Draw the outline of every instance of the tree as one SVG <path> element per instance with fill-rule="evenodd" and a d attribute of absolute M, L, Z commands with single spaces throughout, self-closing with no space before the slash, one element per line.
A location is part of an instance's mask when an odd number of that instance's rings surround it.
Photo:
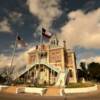
<path fill-rule="evenodd" d="M 93 62 L 89 64 L 88 65 L 88 70 L 91 80 L 93 80 L 100 81 L 100 63 L 97 63 Z"/>
<path fill-rule="evenodd" d="M 81 69 L 77 69 L 77 76 L 79 83 L 81 81 L 84 76 L 84 74 L 82 70 Z"/>
<path fill-rule="evenodd" d="M 5 66 L 7 67 L 4 67 L 2 72 L 1 75 L 5 80 L 6 84 L 11 84 L 12 80 L 12 75 L 14 71 L 14 66 L 12 67 Z"/>
<path fill-rule="evenodd" d="M 85 80 L 88 80 L 88 69 L 86 67 L 86 63 L 85 62 L 81 62 L 80 64 L 82 76 L 83 78 L 84 76 Z"/>
<path fill-rule="evenodd" d="M 4 83 L 5 81 L 6 83 L 6 79 L 3 77 L 2 76 L 0 73 L 0 84 Z"/>

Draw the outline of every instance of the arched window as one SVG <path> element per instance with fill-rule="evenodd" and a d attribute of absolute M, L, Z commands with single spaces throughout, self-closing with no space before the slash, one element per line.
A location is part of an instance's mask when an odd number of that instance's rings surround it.
<path fill-rule="evenodd" d="M 69 77 L 73 77 L 73 73 L 71 69 L 69 71 Z"/>

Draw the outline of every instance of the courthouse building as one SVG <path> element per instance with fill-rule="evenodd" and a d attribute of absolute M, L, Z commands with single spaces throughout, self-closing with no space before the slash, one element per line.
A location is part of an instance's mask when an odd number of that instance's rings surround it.
<path fill-rule="evenodd" d="M 27 61 L 28 63 L 25 69 L 19 73 L 15 75 L 17 76 L 13 78 L 16 80 L 24 80 L 24 82 L 29 82 L 33 84 L 42 84 L 51 85 L 60 86 L 64 86 L 68 83 L 75 83 L 77 82 L 76 71 L 76 57 L 75 52 L 74 52 L 66 47 L 66 41 L 63 41 L 63 45 L 60 45 L 58 39 L 56 35 L 53 35 L 47 43 L 45 42 L 39 44 L 35 46 L 30 50 L 27 53 Z"/>

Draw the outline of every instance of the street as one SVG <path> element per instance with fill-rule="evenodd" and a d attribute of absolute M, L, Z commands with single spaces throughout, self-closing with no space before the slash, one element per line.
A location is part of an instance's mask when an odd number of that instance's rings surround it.
<path fill-rule="evenodd" d="M 31 94 L 6 94 L 0 93 L 0 100 L 56 100 L 54 99 L 61 100 L 68 100 L 63 98 L 65 97 L 57 96 L 35 96 Z"/>
<path fill-rule="evenodd" d="M 89 93 L 77 94 L 68 94 L 67 96 L 67 100 L 100 100 L 100 91 L 96 91 L 96 92 Z"/>
<path fill-rule="evenodd" d="M 35 96 L 32 94 L 6 94 L 0 93 L 0 100 L 100 100 L 100 91 L 96 91 L 96 92 L 81 94 L 69 94 L 65 96 Z"/>

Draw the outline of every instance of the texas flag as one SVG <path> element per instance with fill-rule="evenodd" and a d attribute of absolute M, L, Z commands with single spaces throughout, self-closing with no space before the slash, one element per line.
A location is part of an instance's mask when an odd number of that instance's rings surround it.
<path fill-rule="evenodd" d="M 45 30 L 47 29 L 42 28 L 42 35 L 48 38 L 51 38 L 52 34 L 49 32 Z"/>
<path fill-rule="evenodd" d="M 17 44 L 18 49 L 19 48 L 28 46 L 27 45 L 27 43 L 18 35 L 16 40 Z"/>

